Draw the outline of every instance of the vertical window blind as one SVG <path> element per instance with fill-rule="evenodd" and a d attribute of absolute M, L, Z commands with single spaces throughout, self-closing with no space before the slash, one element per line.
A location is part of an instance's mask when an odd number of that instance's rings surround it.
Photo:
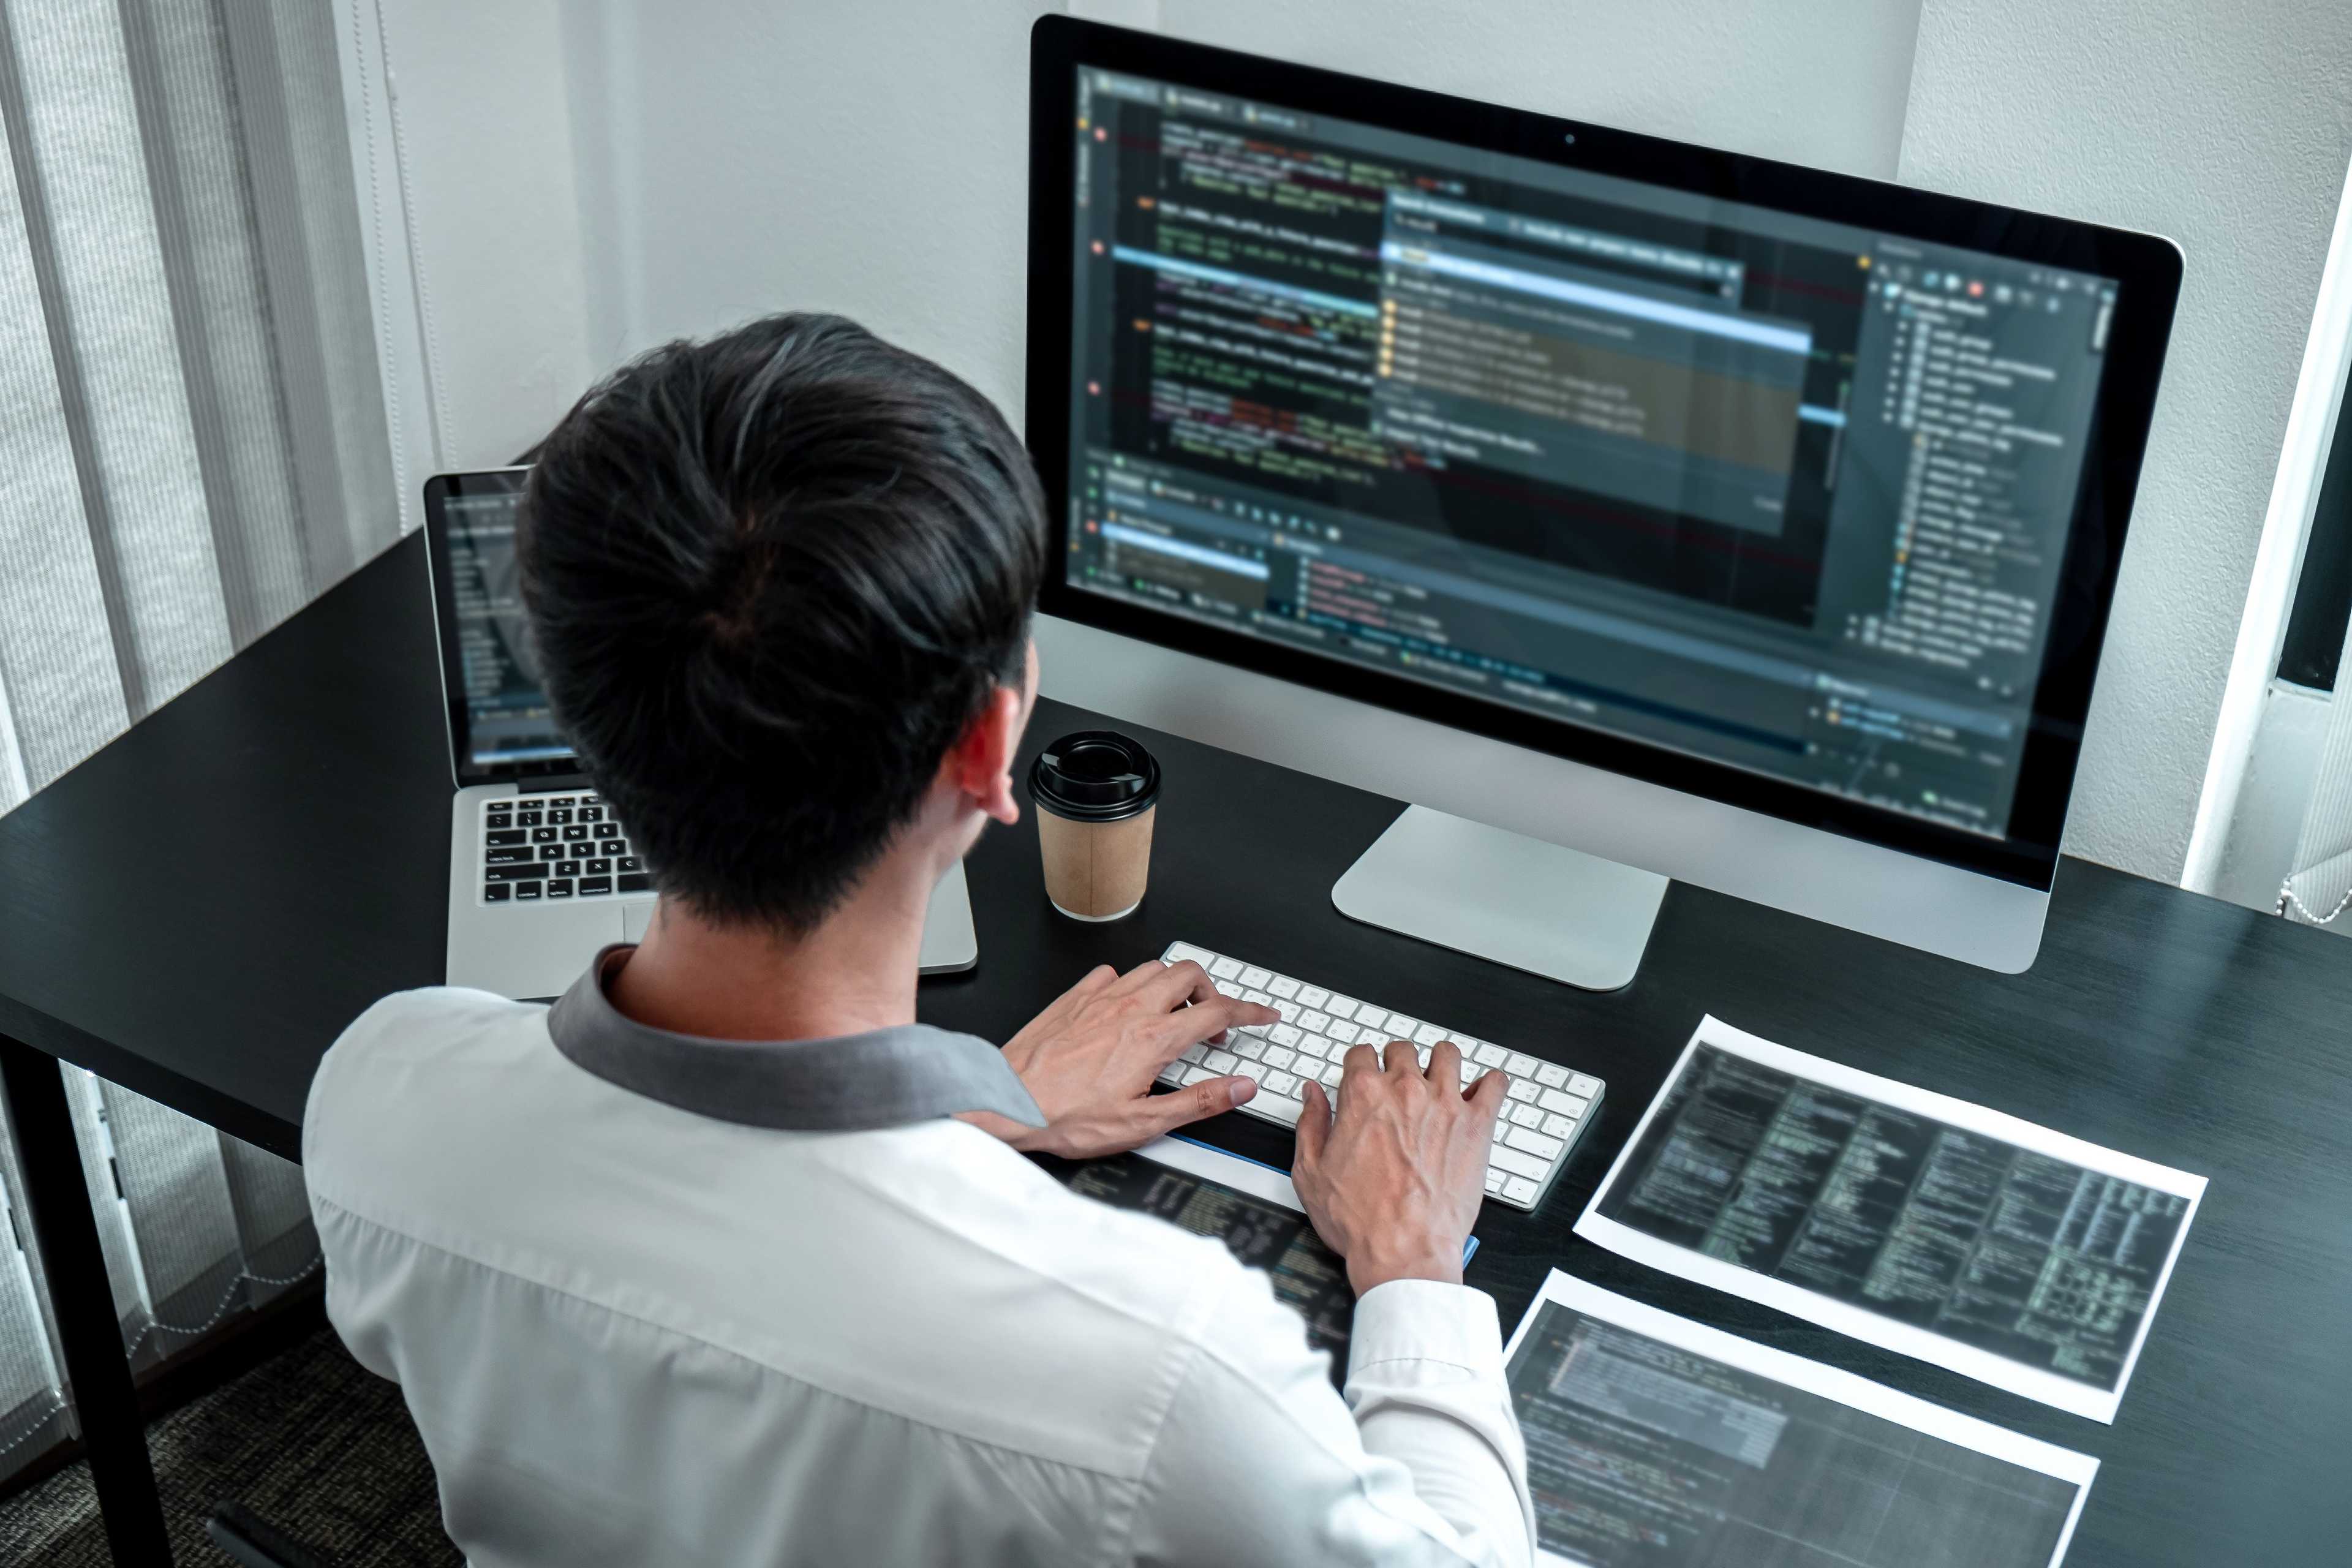
<path fill-rule="evenodd" d="M 331 8 L 312 0 L 0 0 L 0 813 L 16 806 L 395 540 L 399 528 Z M 297 1170 L 129 1091 L 65 1068 L 127 1350 L 140 1363 L 168 1356 L 223 1321 L 302 1279 L 316 1257 Z M 0 1262 L 0 1475 L 69 1429 L 70 1415 L 11 1151 L 0 1131 L 0 1188 L 9 1226 Z"/>

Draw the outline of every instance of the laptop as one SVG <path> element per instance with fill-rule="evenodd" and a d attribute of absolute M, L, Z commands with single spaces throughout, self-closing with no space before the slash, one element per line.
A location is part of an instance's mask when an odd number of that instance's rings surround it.
<path fill-rule="evenodd" d="M 515 521 L 527 468 L 435 475 L 425 488 L 427 556 L 456 795 L 452 805 L 446 982 L 519 998 L 551 997 L 571 985 L 602 945 L 640 938 L 656 905 L 651 879 L 626 828 L 590 784 L 552 720 L 523 616 L 515 552 Z M 923 973 L 952 973 L 974 966 L 978 947 L 961 862 L 934 889 L 919 956 Z"/>

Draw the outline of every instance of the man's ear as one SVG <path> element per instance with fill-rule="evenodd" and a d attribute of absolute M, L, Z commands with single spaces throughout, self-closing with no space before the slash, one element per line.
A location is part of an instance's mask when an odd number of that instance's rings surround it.
<path fill-rule="evenodd" d="M 988 816 L 1006 825 L 1017 824 L 1020 815 L 1011 773 L 1029 708 L 1028 693 L 1005 687 L 993 688 L 982 709 L 950 749 L 942 765 L 948 782 Z"/>

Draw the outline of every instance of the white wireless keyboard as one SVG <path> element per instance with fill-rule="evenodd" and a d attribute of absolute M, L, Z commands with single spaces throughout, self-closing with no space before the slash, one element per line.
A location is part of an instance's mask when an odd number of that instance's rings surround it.
<path fill-rule="evenodd" d="M 1450 1038 L 1463 1053 L 1465 1087 L 1493 1070 L 1507 1079 L 1507 1106 L 1498 1121 L 1485 1185 L 1489 1197 L 1527 1211 L 1538 1207 L 1597 1111 L 1605 1088 L 1601 1080 L 1465 1034 L 1370 1004 L 1181 941 L 1167 948 L 1161 962 L 1196 961 L 1224 994 L 1276 1009 L 1282 1021 L 1265 1027 L 1231 1030 L 1223 1047 L 1204 1043 L 1190 1048 L 1162 1073 L 1160 1081 L 1177 1087 L 1234 1073 L 1256 1080 L 1259 1090 L 1240 1110 L 1295 1129 L 1302 1112 L 1303 1078 L 1313 1077 L 1336 1097 L 1346 1050 L 1360 1042 L 1381 1046 L 1399 1040 L 1413 1043 L 1424 1067 L 1435 1042 Z"/>

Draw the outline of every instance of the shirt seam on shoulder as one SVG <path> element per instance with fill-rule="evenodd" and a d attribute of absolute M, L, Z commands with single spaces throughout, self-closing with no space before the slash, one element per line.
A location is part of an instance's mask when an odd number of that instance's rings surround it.
<path fill-rule="evenodd" d="M 1178 1398 L 1192 1379 L 1193 1368 L 1202 1354 L 1202 1346 L 1189 1325 L 1183 1341 L 1184 1352 L 1180 1367 L 1153 1426 L 1150 1441 L 1147 1447 L 1129 1521 L 1121 1561 L 1134 1562 L 1136 1554 L 1136 1535 L 1159 1494 L 1157 1461 L 1169 1420 Z"/>

